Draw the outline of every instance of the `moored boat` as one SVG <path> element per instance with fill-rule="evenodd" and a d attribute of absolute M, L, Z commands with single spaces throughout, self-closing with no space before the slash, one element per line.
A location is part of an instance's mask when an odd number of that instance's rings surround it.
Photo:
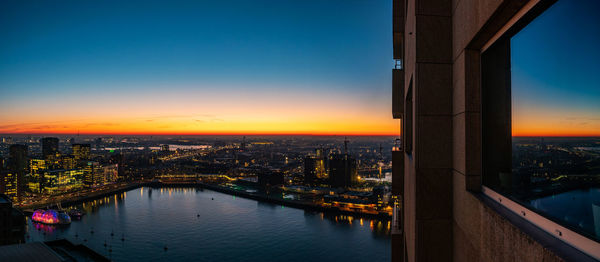
<path fill-rule="evenodd" d="M 70 217 L 75 219 L 79 219 L 85 214 L 84 211 L 83 211 L 79 209 L 72 209 L 68 211 L 68 213 Z"/>
<path fill-rule="evenodd" d="M 59 224 L 62 225 L 69 224 L 71 223 L 71 219 L 69 215 L 67 213 L 59 211 L 53 209 L 45 210 L 39 209 L 34 211 L 32 216 L 31 219 L 36 222 L 46 224 L 55 225 Z"/>

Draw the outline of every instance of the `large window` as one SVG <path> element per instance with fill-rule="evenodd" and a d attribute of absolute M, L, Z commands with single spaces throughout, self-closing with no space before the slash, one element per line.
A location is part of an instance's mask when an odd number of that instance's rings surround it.
<path fill-rule="evenodd" d="M 484 186 L 540 215 L 593 241 L 600 242 L 600 17 L 600 0 L 561 0 L 551 5 L 543 1 L 535 6 L 482 52 L 482 123 Z"/>

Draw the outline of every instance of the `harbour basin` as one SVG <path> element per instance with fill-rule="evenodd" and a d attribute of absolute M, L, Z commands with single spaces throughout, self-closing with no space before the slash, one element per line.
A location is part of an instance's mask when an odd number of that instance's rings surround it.
<path fill-rule="evenodd" d="M 391 242 L 389 221 L 315 212 L 241 198 L 205 189 L 193 188 L 156 188 L 143 187 L 76 205 L 87 213 L 67 226 L 39 224 L 28 219 L 27 242 L 44 241 L 65 238 L 75 243 L 81 243 L 115 261 L 283 261 L 389 261 L 391 257 Z"/>

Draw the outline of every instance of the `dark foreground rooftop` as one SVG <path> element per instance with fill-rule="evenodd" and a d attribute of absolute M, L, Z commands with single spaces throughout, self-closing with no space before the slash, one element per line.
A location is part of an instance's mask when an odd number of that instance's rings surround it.
<path fill-rule="evenodd" d="M 0 261 L 7 262 L 27 261 L 60 262 L 89 261 L 110 261 L 105 257 L 83 245 L 76 245 L 67 240 L 61 239 L 63 240 L 59 240 L 44 242 L 37 242 L 22 244 L 17 244 L 4 246 L 0 246 Z"/>

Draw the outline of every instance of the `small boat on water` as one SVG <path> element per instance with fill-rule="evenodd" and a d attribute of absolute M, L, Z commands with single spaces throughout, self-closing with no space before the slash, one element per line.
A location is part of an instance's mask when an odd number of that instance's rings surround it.
<path fill-rule="evenodd" d="M 79 219 L 86 213 L 83 210 L 77 209 L 76 208 L 68 211 L 69 216 L 74 219 Z"/>
<path fill-rule="evenodd" d="M 70 216 L 66 213 L 62 211 L 58 211 L 53 209 L 44 210 L 42 209 L 38 209 L 33 212 L 31 219 L 36 222 L 45 224 L 54 225 L 63 225 L 70 224 L 71 220 Z"/>

